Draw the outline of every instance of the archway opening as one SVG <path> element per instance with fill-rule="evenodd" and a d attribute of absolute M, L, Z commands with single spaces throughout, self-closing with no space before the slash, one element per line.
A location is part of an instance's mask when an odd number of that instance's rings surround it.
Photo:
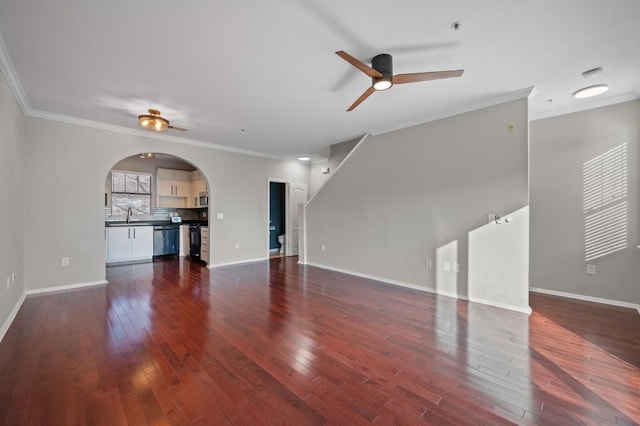
<path fill-rule="evenodd" d="M 193 164 L 186 160 L 171 154 L 155 153 L 143 153 L 124 158 L 112 166 L 105 179 L 104 204 L 105 230 L 105 265 L 177 259 L 182 256 L 202 262 L 204 266 L 210 263 L 209 210 L 210 185 L 204 173 Z"/>

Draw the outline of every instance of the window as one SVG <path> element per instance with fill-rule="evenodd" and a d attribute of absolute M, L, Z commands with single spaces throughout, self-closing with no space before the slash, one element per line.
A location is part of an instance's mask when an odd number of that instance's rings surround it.
<path fill-rule="evenodd" d="M 627 144 L 623 143 L 583 164 L 583 211 L 585 215 L 585 258 L 587 262 L 618 251 L 627 247 L 627 217 L 628 185 L 627 162 Z"/>
<path fill-rule="evenodd" d="M 151 184 L 152 174 L 124 171 L 111 171 L 111 188 L 112 192 L 111 197 L 112 204 L 111 209 L 111 218 L 126 217 L 128 208 L 132 208 L 133 215 L 138 215 L 151 216 Z"/>

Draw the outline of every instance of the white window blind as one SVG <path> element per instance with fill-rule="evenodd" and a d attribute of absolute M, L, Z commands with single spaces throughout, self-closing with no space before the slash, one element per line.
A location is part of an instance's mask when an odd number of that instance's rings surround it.
<path fill-rule="evenodd" d="M 151 215 L 151 185 L 152 175 L 145 173 L 122 171 L 112 171 L 111 176 L 112 180 L 111 185 L 112 192 L 111 196 L 112 206 L 112 217 L 125 217 L 129 208 L 131 208 L 134 215 Z"/>
<path fill-rule="evenodd" d="M 628 212 L 627 202 L 628 194 L 627 144 L 623 143 L 583 164 L 583 210 L 585 217 L 585 260 L 590 261 L 626 248 L 628 243 Z"/>

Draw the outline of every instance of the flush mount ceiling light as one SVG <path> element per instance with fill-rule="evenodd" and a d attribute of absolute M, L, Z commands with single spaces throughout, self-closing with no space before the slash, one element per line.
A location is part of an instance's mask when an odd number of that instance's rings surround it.
<path fill-rule="evenodd" d="M 600 84 L 598 85 L 590 86 L 579 90 L 573 93 L 574 98 L 580 98 L 578 99 L 593 97 L 604 93 L 609 90 L 608 85 L 604 84 Z"/>
<path fill-rule="evenodd" d="M 156 157 L 155 154 L 148 152 L 150 153 L 143 153 L 139 154 L 139 157 L 143 159 L 152 159 Z"/>
<path fill-rule="evenodd" d="M 302 156 L 298 158 L 298 160 L 303 161 L 310 161 L 310 157 Z"/>
<path fill-rule="evenodd" d="M 149 109 L 147 114 L 139 115 L 139 125 L 147 130 L 159 132 L 166 131 L 169 129 L 169 121 L 166 119 L 160 116 L 160 111 L 153 109 Z"/>
<path fill-rule="evenodd" d="M 139 125 L 144 128 L 151 131 L 160 132 L 166 131 L 169 129 L 173 129 L 177 130 L 186 131 L 187 129 L 182 128 L 170 125 L 170 121 L 162 117 L 160 111 L 153 109 L 148 109 L 149 114 L 138 115 Z"/>

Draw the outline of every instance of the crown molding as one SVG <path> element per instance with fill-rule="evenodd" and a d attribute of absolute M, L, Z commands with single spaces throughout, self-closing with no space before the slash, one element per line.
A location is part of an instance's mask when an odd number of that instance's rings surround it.
<path fill-rule="evenodd" d="M 276 156 L 254 151 L 226 146 L 204 141 L 179 137 L 140 129 L 136 129 L 120 126 L 58 114 L 37 110 L 31 109 L 24 114 L 30 117 L 56 121 L 64 123 L 124 134 L 159 140 L 193 146 L 258 157 L 282 161 L 283 158 Z"/>
<path fill-rule="evenodd" d="M 24 114 L 31 109 L 31 107 L 27 98 L 23 87 L 14 68 L 2 36 L 0 34 L 0 69 L 4 75 L 15 99 L 23 112 Z"/>
<path fill-rule="evenodd" d="M 24 115 L 31 117 L 38 118 L 102 130 L 176 143 L 194 146 L 252 156 L 282 161 L 284 159 L 280 157 L 259 152 L 226 146 L 203 141 L 156 133 L 139 129 L 135 129 L 98 122 L 64 115 L 33 109 L 30 104 L 10 58 L 7 48 L 1 35 L 0 36 L 0 70 L 6 78 L 9 87 Z"/>
<path fill-rule="evenodd" d="M 534 121 L 568 114 L 612 105 L 635 100 L 640 99 L 640 93 L 632 93 L 618 96 L 597 99 L 587 102 L 556 109 L 546 111 L 539 113 L 529 115 L 529 120 Z"/>

